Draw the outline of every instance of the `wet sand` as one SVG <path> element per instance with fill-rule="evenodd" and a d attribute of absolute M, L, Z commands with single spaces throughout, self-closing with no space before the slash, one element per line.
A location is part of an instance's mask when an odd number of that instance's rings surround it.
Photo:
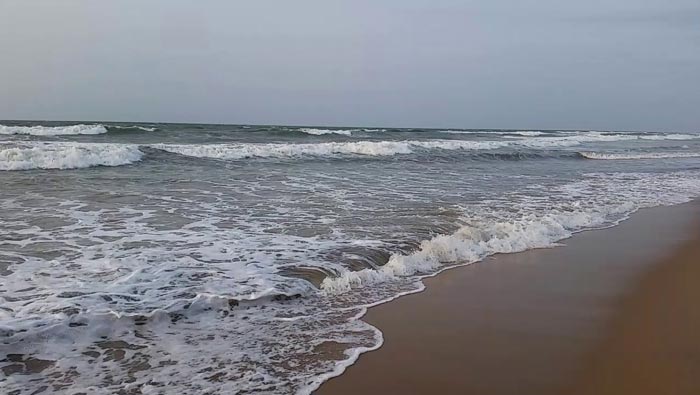
<path fill-rule="evenodd" d="M 700 278 L 700 202 L 688 204 L 643 210 L 617 227 L 581 233 L 563 242 L 567 246 L 491 257 L 480 263 L 447 271 L 426 281 L 427 290 L 371 309 L 364 319 L 384 332 L 385 343 L 379 350 L 365 354 L 342 375 L 323 384 L 316 394 L 507 394 L 518 395 L 575 394 L 700 394 Z"/>

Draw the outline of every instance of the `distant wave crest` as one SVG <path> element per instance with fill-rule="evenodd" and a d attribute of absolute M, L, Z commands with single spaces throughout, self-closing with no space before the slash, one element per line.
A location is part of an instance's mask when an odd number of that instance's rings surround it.
<path fill-rule="evenodd" d="M 154 127 L 147 127 L 135 125 L 126 126 L 118 125 L 108 125 L 109 130 L 110 129 L 114 129 L 125 130 L 134 129 L 143 131 L 152 132 L 158 130 L 158 128 Z"/>
<path fill-rule="evenodd" d="M 388 130 L 386 129 L 359 128 L 345 129 L 315 128 L 306 127 L 302 128 L 285 129 L 288 131 L 295 132 L 300 132 L 304 134 L 317 136 L 326 135 L 332 135 L 353 136 L 357 133 L 363 135 L 370 133 L 386 132 Z"/>
<path fill-rule="evenodd" d="M 689 158 L 695 158 L 700 157 L 700 153 L 692 152 L 660 152 L 654 153 L 650 152 L 642 153 L 609 153 L 587 152 L 579 152 L 580 155 L 587 159 L 604 160 L 630 160 L 653 159 Z"/>
<path fill-rule="evenodd" d="M 639 136 L 640 139 L 647 140 L 692 140 L 700 138 L 700 134 L 694 134 L 672 133 L 667 134 L 648 134 Z"/>
<path fill-rule="evenodd" d="M 135 125 L 113 125 L 91 124 L 75 124 L 77 125 L 54 126 L 43 126 L 39 125 L 33 126 L 16 126 L 0 125 L 0 134 L 5 135 L 20 135 L 43 136 L 78 135 L 91 135 L 104 134 L 110 131 L 121 130 L 134 130 L 152 132 L 159 129 L 156 127 L 151 127 Z"/>
<path fill-rule="evenodd" d="M 348 136 L 352 135 L 353 130 L 330 129 L 303 128 L 297 130 L 305 134 L 316 135 L 322 135 L 335 134 Z"/>
<path fill-rule="evenodd" d="M 473 130 L 440 130 L 439 133 L 458 134 L 480 134 L 503 135 L 514 135 L 531 137 L 548 135 L 547 133 L 540 131 L 505 131 L 507 130 L 499 131 Z"/>
<path fill-rule="evenodd" d="M 7 135 L 22 135 L 45 136 L 68 135 L 86 135 L 103 134 L 109 132 L 105 126 L 97 124 L 96 125 L 76 124 L 78 125 L 60 126 L 12 126 L 0 125 L 0 134 Z"/>

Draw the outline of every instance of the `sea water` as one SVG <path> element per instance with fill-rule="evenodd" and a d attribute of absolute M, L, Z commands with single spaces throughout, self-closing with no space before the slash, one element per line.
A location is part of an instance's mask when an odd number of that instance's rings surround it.
<path fill-rule="evenodd" d="M 451 267 L 477 262 L 489 255 L 551 246 L 579 231 L 615 225 L 640 208 L 681 203 L 700 195 L 700 134 L 672 132 L 489 130 L 457 130 L 158 124 L 5 122 L 0 127 L 0 387 L 4 393 L 137 394 L 186 393 L 309 393 L 328 378 L 341 373 L 361 353 L 381 346 L 382 332 L 361 320 L 367 307 L 423 289 L 421 279 Z"/>

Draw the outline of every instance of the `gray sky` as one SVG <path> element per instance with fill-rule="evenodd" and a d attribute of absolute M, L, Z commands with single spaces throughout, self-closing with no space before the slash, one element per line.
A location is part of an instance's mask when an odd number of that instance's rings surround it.
<path fill-rule="evenodd" d="M 485 128 L 564 128 L 654 130 L 700 130 L 700 2 L 696 0 L 477 0 L 467 1 L 445 0 L 291 0 L 217 1 L 146 0 L 99 1 L 95 0 L 0 0 L 0 119 L 97 120 Z"/>

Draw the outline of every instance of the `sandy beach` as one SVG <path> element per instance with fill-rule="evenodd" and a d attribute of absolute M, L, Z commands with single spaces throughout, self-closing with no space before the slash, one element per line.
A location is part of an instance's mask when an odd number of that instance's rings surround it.
<path fill-rule="evenodd" d="M 563 242 L 564 247 L 495 256 L 475 264 L 447 271 L 425 281 L 427 290 L 371 309 L 364 319 L 384 332 L 384 344 L 379 350 L 365 354 L 343 374 L 325 383 L 316 394 L 481 394 L 688 394 L 700 392 L 700 312 L 695 304 L 700 298 L 700 289 L 696 283 L 700 275 L 700 205 L 697 201 L 683 205 L 642 210 L 617 227 L 580 233 Z"/>

